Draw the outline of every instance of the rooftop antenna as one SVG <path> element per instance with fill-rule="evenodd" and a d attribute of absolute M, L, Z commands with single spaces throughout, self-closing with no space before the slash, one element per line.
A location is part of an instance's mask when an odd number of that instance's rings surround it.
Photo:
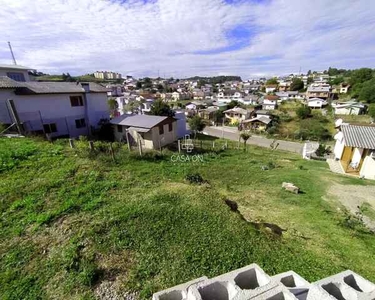
<path fill-rule="evenodd" d="M 17 65 L 17 63 L 12 49 L 11 44 L 8 40 L 8 44 L 12 57 L 14 66 L 15 65 Z"/>

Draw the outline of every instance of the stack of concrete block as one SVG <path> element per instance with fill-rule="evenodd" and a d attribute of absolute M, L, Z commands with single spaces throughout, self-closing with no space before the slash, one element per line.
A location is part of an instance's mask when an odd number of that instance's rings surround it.
<path fill-rule="evenodd" d="M 375 300 L 375 285 L 365 279 L 352 271 L 346 271 L 311 284 L 294 272 L 290 271 L 270 277 L 256 263 L 210 279 L 203 277 L 194 280 L 154 294 L 152 300 L 353 300 Z"/>

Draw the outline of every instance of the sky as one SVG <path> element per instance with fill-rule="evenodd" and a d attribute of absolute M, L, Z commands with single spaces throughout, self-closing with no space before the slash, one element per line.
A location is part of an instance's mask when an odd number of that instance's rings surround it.
<path fill-rule="evenodd" d="M 279 75 L 325 69 L 329 67 L 346 68 L 375 67 L 375 0 L 93 0 L 0 0 L 0 63 L 12 63 L 7 41 L 11 42 L 17 63 L 49 74 L 59 74 L 68 72 L 72 75 L 92 73 L 98 70 L 110 70 L 124 75 L 181 78 L 197 75 L 201 76 L 238 75 L 245 79 L 254 77 Z"/>

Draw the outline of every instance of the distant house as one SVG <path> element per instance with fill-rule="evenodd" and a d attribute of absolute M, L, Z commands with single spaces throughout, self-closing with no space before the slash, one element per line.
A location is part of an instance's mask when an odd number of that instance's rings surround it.
<path fill-rule="evenodd" d="M 347 94 L 349 90 L 350 86 L 350 85 L 346 83 L 342 83 L 340 86 L 340 93 Z"/>
<path fill-rule="evenodd" d="M 177 139 L 177 120 L 171 117 L 144 115 L 133 115 L 131 116 L 123 115 L 111 120 L 111 123 L 114 127 L 114 133 L 116 141 L 122 141 L 126 142 L 129 140 L 130 145 L 137 145 L 141 144 L 142 148 L 147 149 L 158 149 L 176 141 Z"/>
<path fill-rule="evenodd" d="M 179 101 L 180 99 L 180 93 L 178 92 L 173 92 L 171 96 L 171 100 L 174 101 Z"/>
<path fill-rule="evenodd" d="M 342 168 L 345 173 L 348 173 L 369 179 L 375 180 L 375 126 L 362 126 L 345 124 L 340 126 L 340 131 L 335 136 L 336 143 L 334 149 L 335 158 L 340 161 Z"/>
<path fill-rule="evenodd" d="M 278 84 L 278 88 L 279 92 L 283 92 L 284 90 L 284 92 L 289 90 L 291 83 L 290 81 L 283 81 Z"/>
<path fill-rule="evenodd" d="M 330 87 L 329 85 L 311 84 L 308 88 L 306 93 L 306 97 L 309 99 L 310 98 L 317 98 L 326 99 L 330 98 L 331 93 L 330 91 Z"/>
<path fill-rule="evenodd" d="M 284 92 L 276 92 L 275 95 L 279 97 L 279 102 L 290 100 L 302 100 L 304 97 L 297 91 L 286 91 Z"/>
<path fill-rule="evenodd" d="M 310 98 L 312 99 L 307 99 L 307 103 L 308 107 L 316 109 L 320 109 L 328 104 L 328 103 L 325 99 L 317 98 Z"/>
<path fill-rule="evenodd" d="M 216 121 L 215 118 L 215 114 L 218 110 L 219 112 L 219 107 L 215 106 L 210 106 L 205 109 L 201 109 L 198 111 L 198 115 L 203 119 L 212 122 L 210 123 L 214 123 Z"/>
<path fill-rule="evenodd" d="M 257 105 L 259 100 L 259 96 L 250 94 L 248 95 L 246 95 L 240 102 L 246 105 Z"/>
<path fill-rule="evenodd" d="M 274 95 L 266 95 L 264 97 L 262 105 L 262 109 L 267 110 L 272 110 L 276 109 L 277 105 L 277 101 L 279 100 L 279 97 Z"/>
<path fill-rule="evenodd" d="M 359 115 L 364 113 L 366 109 L 366 106 L 363 104 L 358 102 L 354 102 L 353 101 L 349 102 L 341 102 L 332 104 L 332 106 L 336 115 Z"/>
<path fill-rule="evenodd" d="M 239 123 L 244 120 L 248 119 L 250 117 L 251 111 L 238 107 L 234 107 L 234 108 L 224 111 L 225 117 L 226 119 L 230 121 L 231 124 Z"/>
<path fill-rule="evenodd" d="M 272 119 L 266 116 L 258 116 L 251 119 L 246 120 L 242 121 L 242 128 L 244 129 L 261 131 L 265 131 L 271 123 L 272 121 Z"/>
<path fill-rule="evenodd" d="M 277 85 L 266 85 L 265 87 L 265 91 L 266 93 L 270 93 L 274 92 L 277 88 Z"/>
<path fill-rule="evenodd" d="M 101 119 L 109 119 L 109 109 L 107 101 L 107 89 L 96 83 L 46 82 L 18 82 L 13 80 L 8 77 L 0 77 L 0 123 L 7 124 L 11 124 L 15 122 L 10 113 L 10 108 L 6 99 L 12 99 L 23 128 L 26 132 L 33 133 L 49 134 L 52 137 L 66 136 L 75 137 L 82 135 L 89 135 L 96 129 L 100 127 L 99 123 Z"/>

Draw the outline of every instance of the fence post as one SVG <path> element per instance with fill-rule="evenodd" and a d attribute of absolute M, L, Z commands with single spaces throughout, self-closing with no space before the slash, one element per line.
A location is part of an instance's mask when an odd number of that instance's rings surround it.
<path fill-rule="evenodd" d="M 126 136 L 127 144 L 129 152 L 131 151 L 131 150 L 128 134 L 128 129 L 124 129 L 126 130 Z"/>
<path fill-rule="evenodd" d="M 114 152 L 112 145 L 112 144 L 111 142 L 109 146 L 111 155 L 113 161 L 116 162 Z"/>
<path fill-rule="evenodd" d="M 74 140 L 70 138 L 69 141 L 70 148 L 74 148 L 75 147 L 74 144 Z"/>
<path fill-rule="evenodd" d="M 225 144 L 225 149 L 228 149 L 228 141 L 226 139 Z"/>
<path fill-rule="evenodd" d="M 182 141 L 178 140 L 178 151 L 180 154 L 181 150 L 181 142 Z"/>
<path fill-rule="evenodd" d="M 200 147 L 203 151 L 203 142 L 204 141 L 200 140 Z"/>
<path fill-rule="evenodd" d="M 215 142 L 213 140 L 212 145 L 213 151 L 215 148 Z"/>
<path fill-rule="evenodd" d="M 141 157 L 142 155 L 142 147 L 141 142 L 138 138 L 138 143 L 139 153 Z"/>
<path fill-rule="evenodd" d="M 93 141 L 89 141 L 89 147 L 92 152 L 94 149 L 94 145 Z"/>

